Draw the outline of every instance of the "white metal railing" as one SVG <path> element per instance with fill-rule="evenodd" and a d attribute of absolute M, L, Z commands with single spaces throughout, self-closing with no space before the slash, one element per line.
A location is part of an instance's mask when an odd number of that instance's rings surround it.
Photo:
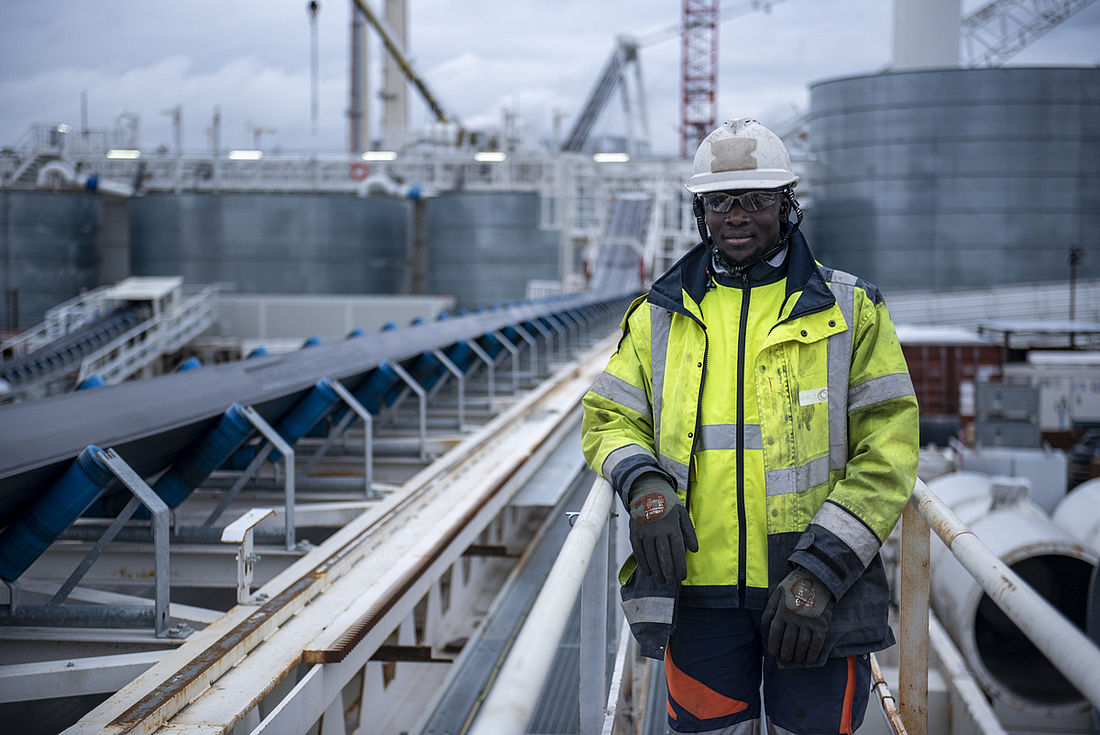
<path fill-rule="evenodd" d="M 119 382 L 149 364 L 162 354 L 176 350 L 201 333 L 213 322 L 216 310 L 217 286 L 209 286 L 183 302 L 177 310 L 159 315 L 138 325 L 87 357 L 82 361 L 77 378 L 77 384 L 97 373 L 107 383 Z"/>
<path fill-rule="evenodd" d="M 1100 707 L 1100 649 L 1076 627 L 993 553 L 964 525 L 948 506 L 918 480 L 912 497 L 902 516 L 900 632 L 899 713 L 909 735 L 926 735 L 928 726 L 927 691 L 929 641 L 929 546 L 931 528 L 992 600 L 1094 707 Z"/>
<path fill-rule="evenodd" d="M 616 516 L 611 515 L 614 493 L 606 479 L 597 478 L 557 558 L 473 726 L 472 735 L 491 735 L 526 732 L 539 695 L 545 686 L 561 639 L 578 596 L 581 595 L 581 629 L 579 693 L 580 708 L 578 734 L 586 735 L 612 732 L 620 701 L 628 696 L 629 682 L 624 675 L 634 661 L 634 646 L 624 619 L 620 628 L 619 644 L 609 687 L 607 669 L 607 620 L 610 582 L 614 580 L 615 567 L 609 561 L 609 541 Z"/>
<path fill-rule="evenodd" d="M 104 306 L 105 296 L 112 286 L 101 286 L 77 296 L 49 309 L 46 313 L 43 322 L 0 343 L 0 355 L 7 357 L 25 354 L 43 345 L 63 337 L 89 321 L 105 314 Z"/>

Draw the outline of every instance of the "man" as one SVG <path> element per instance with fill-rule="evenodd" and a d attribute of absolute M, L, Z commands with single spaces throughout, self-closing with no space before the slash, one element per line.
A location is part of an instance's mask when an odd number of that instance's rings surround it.
<path fill-rule="evenodd" d="M 622 324 L 623 336 L 605 371 L 584 398 L 583 447 L 587 462 L 611 482 L 629 510 L 632 555 L 620 573 L 624 609 L 644 655 L 665 659 L 669 726 L 676 732 L 756 733 L 759 729 L 761 676 L 769 733 L 852 733 L 862 721 L 870 690 L 869 653 L 894 643 L 887 621 L 888 587 L 878 550 L 894 526 L 915 483 L 918 445 L 917 403 L 893 325 L 878 289 L 858 278 L 817 264 L 798 228 L 803 216 L 792 193 L 798 179 L 779 137 L 752 119 L 728 121 L 701 142 L 688 185 L 702 240 L 631 305 Z"/>

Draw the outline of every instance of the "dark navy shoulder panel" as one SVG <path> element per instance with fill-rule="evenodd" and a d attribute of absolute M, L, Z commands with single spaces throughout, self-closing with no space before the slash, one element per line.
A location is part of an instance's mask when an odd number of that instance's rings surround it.
<path fill-rule="evenodd" d="M 653 283 L 648 299 L 653 304 L 672 311 L 690 315 L 683 303 L 682 293 L 686 292 L 697 304 L 701 302 L 710 278 L 709 269 L 709 254 L 707 242 L 700 242 L 692 248 L 663 275 Z"/>
<path fill-rule="evenodd" d="M 854 275 L 849 276 L 855 280 L 854 287 L 864 291 L 873 304 L 877 305 L 884 302 L 885 300 L 880 290 L 872 283 L 864 279 Z M 830 283 L 834 281 L 834 275 L 838 270 L 824 266 L 819 266 L 823 276 Z"/>

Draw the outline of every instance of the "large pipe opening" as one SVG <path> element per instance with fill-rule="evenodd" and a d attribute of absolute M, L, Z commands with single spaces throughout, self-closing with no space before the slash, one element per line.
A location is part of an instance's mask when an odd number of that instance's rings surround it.
<path fill-rule="evenodd" d="M 983 594 L 975 612 L 974 625 L 975 644 L 983 665 L 1006 689 L 1021 698 L 1043 705 L 1060 705 L 1083 701 L 1083 696 L 1057 669 L 987 595 Z M 1085 628 L 1089 582 L 1093 572 L 1093 565 L 1084 560 L 1059 554 L 1046 554 L 1027 558 L 1011 565 L 1012 570 L 1079 628 Z"/>

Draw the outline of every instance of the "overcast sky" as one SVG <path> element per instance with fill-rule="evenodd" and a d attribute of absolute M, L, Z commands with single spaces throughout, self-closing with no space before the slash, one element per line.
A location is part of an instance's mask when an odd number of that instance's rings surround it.
<path fill-rule="evenodd" d="M 310 39 L 305 0 L 107 0 L 3 0 L 0 17 L 0 145 L 15 145 L 32 122 L 81 122 L 81 93 L 86 91 L 89 128 L 110 129 L 119 113 L 128 111 L 140 117 L 140 144 L 147 149 L 173 142 L 167 109 L 182 104 L 184 151 L 202 153 L 211 149 L 206 133 L 217 105 L 222 113 L 222 148 L 251 147 L 250 124 L 278 131 L 263 138 L 265 150 L 340 152 L 347 144 L 349 1 L 322 0 L 319 21 L 320 125 L 315 139 L 310 134 Z M 585 0 L 410 0 L 410 56 L 441 102 L 468 127 L 499 124 L 505 107 L 514 110 L 530 140 L 550 138 L 554 110 L 562 111 L 568 129 L 620 34 L 641 35 L 676 24 L 681 9 L 678 0 L 634 0 L 628 3 Z M 719 118 L 753 116 L 773 125 L 809 104 L 808 85 L 827 78 L 877 72 L 891 63 L 892 7 L 891 0 L 774 0 L 770 12 L 751 12 L 723 23 L 719 33 Z M 679 44 L 671 39 L 642 49 L 641 60 L 654 149 L 668 154 L 678 149 Z M 1012 65 L 1100 65 L 1100 3 L 1093 3 L 1013 58 Z M 431 117 L 423 102 L 411 96 L 413 125 L 423 126 Z M 622 134 L 621 114 L 609 112 L 598 131 Z M 963 0 L 964 15 L 985 3 L 981 0 Z M 725 0 L 727 9 L 746 4 L 744 0 Z"/>

